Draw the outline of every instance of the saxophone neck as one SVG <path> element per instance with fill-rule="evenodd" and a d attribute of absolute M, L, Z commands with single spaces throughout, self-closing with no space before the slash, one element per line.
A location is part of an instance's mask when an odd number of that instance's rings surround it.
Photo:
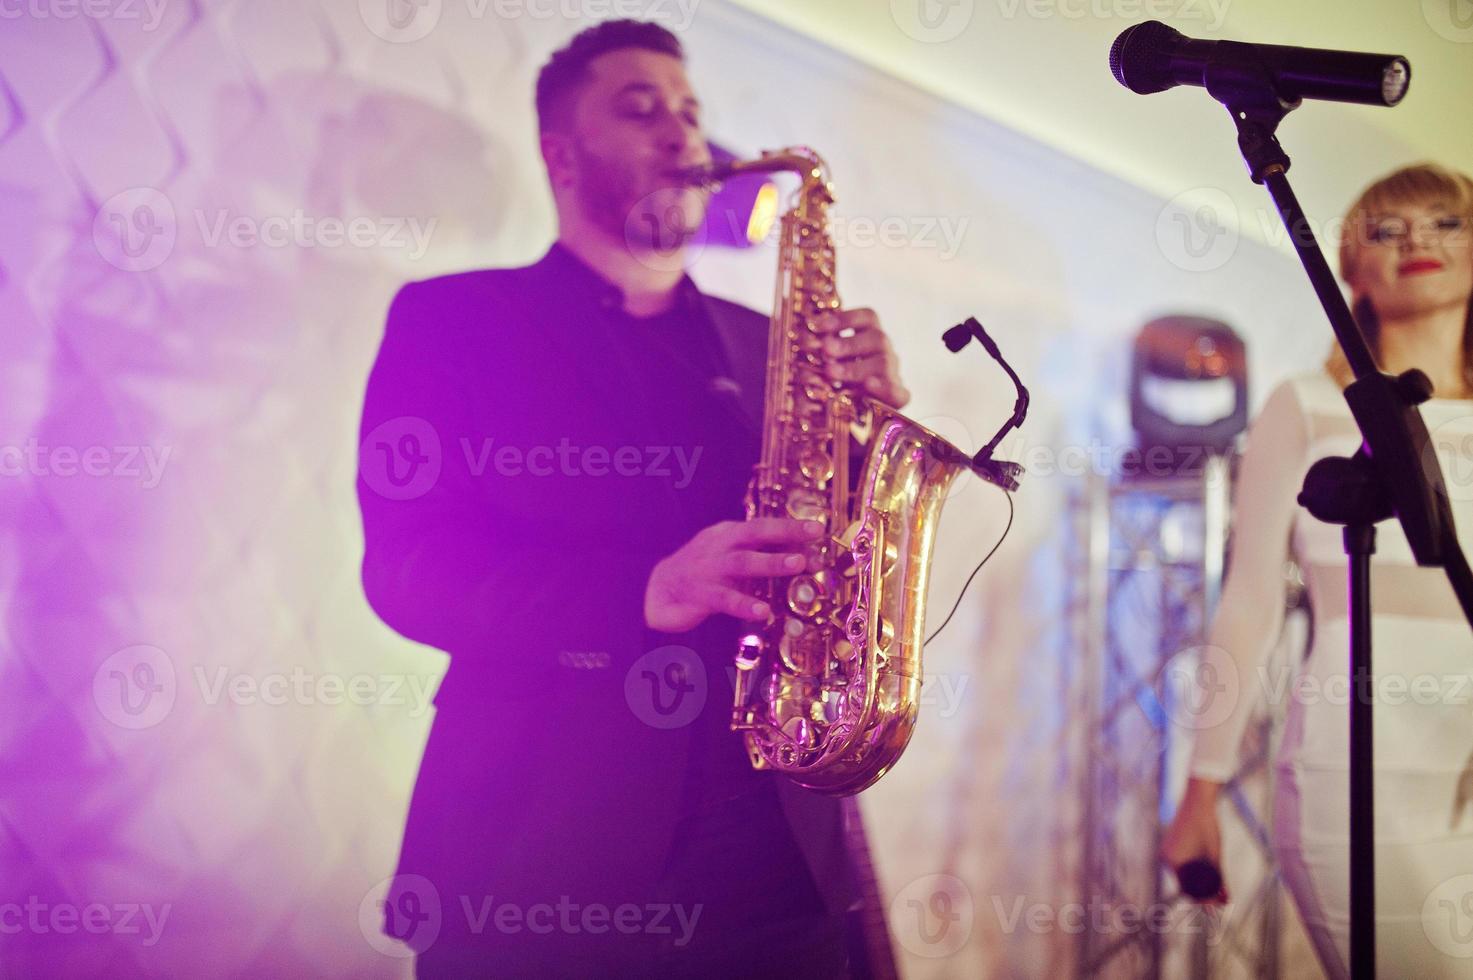
<path fill-rule="evenodd" d="M 700 167 L 687 168 L 679 176 L 688 184 L 716 189 L 727 179 L 744 174 L 763 174 L 783 172 L 794 173 L 802 179 L 805 189 L 811 185 L 821 185 L 827 188 L 829 184 L 829 173 L 827 165 L 819 155 L 807 147 L 791 147 L 780 150 L 764 152 L 760 157 L 748 160 L 731 159 Z"/>

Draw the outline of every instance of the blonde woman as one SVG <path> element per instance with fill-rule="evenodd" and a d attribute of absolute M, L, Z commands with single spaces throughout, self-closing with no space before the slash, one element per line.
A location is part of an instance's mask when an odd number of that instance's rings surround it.
<path fill-rule="evenodd" d="M 1347 566 L 1339 527 L 1317 522 L 1295 502 L 1309 464 L 1328 455 L 1350 455 L 1361 441 L 1340 391 L 1352 378 L 1338 348 L 1323 370 L 1292 378 L 1274 390 L 1251 430 L 1236 492 L 1234 553 L 1208 643 L 1237 675 L 1239 693 L 1227 720 L 1197 732 L 1186 795 L 1163 841 L 1162 857 L 1175 868 L 1196 857 L 1220 862 L 1217 793 L 1235 771 L 1239 742 L 1255 702 L 1275 693 L 1291 698 L 1276 768 L 1274 839 L 1281 870 L 1328 977 L 1349 974 L 1348 660 Z M 1373 568 L 1374 715 L 1377 953 L 1380 976 L 1473 977 L 1473 709 L 1473 637 L 1441 569 L 1416 567 L 1397 521 L 1379 524 Z M 1433 382 L 1435 398 L 1421 407 L 1446 477 L 1464 550 L 1473 553 L 1473 333 L 1473 182 L 1465 175 L 1433 164 L 1393 172 L 1367 189 L 1346 216 L 1340 248 L 1341 269 L 1360 323 L 1385 372 L 1421 368 Z M 1291 554 L 1304 572 L 1313 610 L 1313 640 L 1295 685 L 1276 684 L 1263 666 L 1283 624 L 1282 568 Z M 1212 900 L 1227 902 L 1226 888 Z"/>

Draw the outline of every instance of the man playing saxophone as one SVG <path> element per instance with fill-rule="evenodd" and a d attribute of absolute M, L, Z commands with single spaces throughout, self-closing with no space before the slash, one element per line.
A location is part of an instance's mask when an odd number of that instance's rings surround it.
<path fill-rule="evenodd" d="M 678 39 L 657 25 L 617 20 L 583 31 L 546 63 L 536 84 L 541 148 L 558 216 L 558 242 L 527 268 L 475 271 L 407 285 L 395 296 L 364 404 L 359 494 L 365 529 L 364 590 L 381 618 L 401 633 L 452 655 L 410 810 L 399 870 L 384 906 L 386 931 L 418 952 L 419 976 L 859 976 L 891 973 L 853 932 L 859 889 L 838 802 L 751 767 L 731 721 L 731 659 L 744 624 L 765 621 L 771 611 L 753 595 L 753 581 L 800 572 L 819 524 L 775 517 L 743 521 L 743 497 L 760 444 L 768 316 L 700 293 L 667 237 L 689 238 L 701 225 L 710 194 L 682 177 L 711 160 Z M 872 310 L 837 311 L 818 323 L 829 377 L 897 408 L 908 400 L 893 351 Z"/>

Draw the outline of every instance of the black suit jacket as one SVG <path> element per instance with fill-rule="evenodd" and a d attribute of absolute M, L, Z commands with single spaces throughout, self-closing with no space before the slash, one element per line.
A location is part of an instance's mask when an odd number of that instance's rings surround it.
<path fill-rule="evenodd" d="M 689 752 L 686 732 L 653 727 L 632 710 L 625 681 L 635 660 L 662 643 L 701 643 L 701 633 L 680 637 L 652 633 L 643 624 L 643 596 L 650 569 L 698 527 L 739 514 L 697 515 L 670 480 L 594 478 L 578 473 L 508 476 L 496 471 L 496 451 L 512 446 L 528 464 L 530 447 L 638 446 L 649 425 L 645 397 L 614 331 L 618 292 L 558 245 L 531 267 L 465 273 L 407 285 L 396 295 L 365 398 L 358 489 L 366 540 L 362 584 L 382 620 L 404 635 L 446 651 L 452 656 L 413 802 L 399 871 L 429 876 L 448 922 L 464 892 L 538 900 L 565 894 L 616 903 L 648 895 L 671 844 Z M 768 317 L 701 293 L 686 279 L 681 298 L 712 324 L 725 370 L 739 388 L 722 409 L 749 432 L 760 426 Z M 831 913 L 848 910 L 857 893 L 842 839 L 839 802 L 774 779 L 790 826 Z M 710 678 L 706 711 L 730 712 L 730 684 L 724 670 Z"/>

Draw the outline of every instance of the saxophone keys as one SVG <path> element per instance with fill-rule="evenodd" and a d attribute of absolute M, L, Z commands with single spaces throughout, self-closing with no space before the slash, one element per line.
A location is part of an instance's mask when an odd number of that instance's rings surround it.
<path fill-rule="evenodd" d="M 834 464 L 830 455 L 817 448 L 809 447 L 801 453 L 798 463 L 800 470 L 806 478 L 814 482 L 822 483 L 832 479 L 834 472 Z"/>
<path fill-rule="evenodd" d="M 786 508 L 791 517 L 802 520 L 824 520 L 827 516 L 827 508 L 825 499 L 816 492 L 804 489 L 794 489 L 787 497 Z"/>
<path fill-rule="evenodd" d="M 877 632 L 877 645 L 881 651 L 888 652 L 894 641 L 895 632 L 893 623 L 885 617 L 880 617 Z"/>
<path fill-rule="evenodd" d="M 821 588 L 814 576 L 804 574 L 793 577 L 789 582 L 787 593 L 787 603 L 790 610 L 799 616 L 811 619 L 821 609 Z"/>
<path fill-rule="evenodd" d="M 828 591 L 848 585 L 852 586 L 856 570 L 852 554 L 845 543 L 836 537 L 830 537 L 824 546 L 824 550 L 821 554 L 826 566 L 818 575 Z"/>
<path fill-rule="evenodd" d="M 815 648 L 816 637 L 807 632 L 806 623 L 795 617 L 789 617 L 784 622 L 783 633 L 778 642 L 778 653 L 783 664 L 793 675 L 804 676 L 815 676 L 824 661 L 824 650 Z"/>
<path fill-rule="evenodd" d="M 817 746 L 818 738 L 813 721 L 809 718 L 801 716 L 794 716 L 783 728 L 783 732 L 794 746 L 806 750 L 810 750 Z M 797 759 L 789 757 L 785 764 L 793 764 Z"/>

